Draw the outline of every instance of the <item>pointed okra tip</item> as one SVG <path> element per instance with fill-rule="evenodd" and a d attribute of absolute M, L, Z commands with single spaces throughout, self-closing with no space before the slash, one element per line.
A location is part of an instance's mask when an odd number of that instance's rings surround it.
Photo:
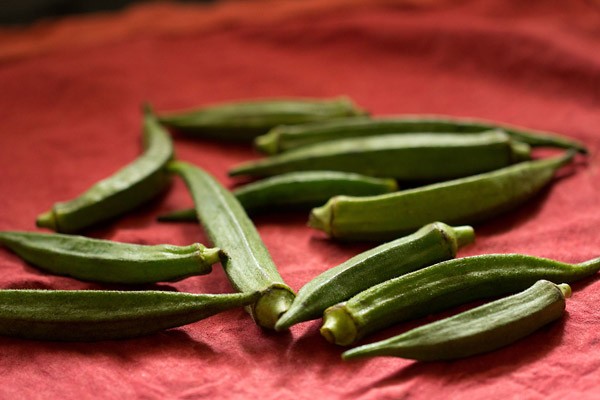
<path fill-rule="evenodd" d="M 259 136 L 254 139 L 254 145 L 257 150 L 265 154 L 269 155 L 273 155 L 279 153 L 279 140 L 281 127 L 278 126 L 273 128 L 265 134 Z"/>
<path fill-rule="evenodd" d="M 297 319 L 299 309 L 302 307 L 298 307 L 298 302 L 293 302 L 287 311 L 282 314 L 276 322 L 274 327 L 276 331 L 283 331 L 288 329 L 292 326 L 301 321 Z"/>
<path fill-rule="evenodd" d="M 563 154 L 557 157 L 550 159 L 547 160 L 552 161 L 553 161 L 556 166 L 556 168 L 559 168 L 568 164 L 573 161 L 578 152 L 576 148 L 570 148 Z"/>
<path fill-rule="evenodd" d="M 154 116 L 155 116 L 155 113 L 152 105 L 148 102 L 147 101 L 142 104 L 142 112 L 145 117 Z"/>
<path fill-rule="evenodd" d="M 52 210 L 50 210 L 39 215 L 36 220 L 36 226 L 44 228 L 47 228 L 52 230 L 57 231 L 57 224 L 55 212 Z"/>
<path fill-rule="evenodd" d="M 342 353 L 341 357 L 344 361 L 362 358 L 378 356 L 382 356 L 389 355 L 386 346 L 376 342 L 376 343 L 369 344 L 353 348 Z"/>

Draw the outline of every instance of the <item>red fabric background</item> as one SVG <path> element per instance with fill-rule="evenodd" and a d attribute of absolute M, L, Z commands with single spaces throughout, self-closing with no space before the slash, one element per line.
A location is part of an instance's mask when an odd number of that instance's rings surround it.
<path fill-rule="evenodd" d="M 520 252 L 574 263 L 600 256 L 598 166 L 600 111 L 600 5 L 590 0 L 513 2 L 464 0 L 415 2 L 371 1 L 291 2 L 261 1 L 204 6 L 146 5 L 115 14 L 81 17 L 24 28 L 0 30 L 0 229 L 34 230 L 35 216 L 58 200 L 67 200 L 135 158 L 140 153 L 140 103 L 149 99 L 160 110 L 175 109 L 224 100 L 273 96 L 336 96 L 345 93 L 376 114 L 433 113 L 479 117 L 559 132 L 583 140 L 592 151 L 587 160 L 519 210 L 476 227 L 477 243 L 463 250 L 460 256 L 499 252 Z M 0 338 L 0 398 L 95 398 L 251 398 L 272 399 L 359 398 L 363 399 L 432 398 L 563 398 L 592 399 L 600 396 L 600 283 L 594 278 L 575 284 L 566 317 L 514 345 L 489 354 L 453 362 L 423 363 L 387 358 L 344 363 L 340 359 L 341 349 L 325 342 L 318 333 L 318 320 L 293 327 L 290 333 L 276 334 L 260 331 L 242 310 L 231 311 L 207 320 L 145 338 L 88 344 L 49 343 Z M 305 226 L 306 214 L 296 213 L 263 216 L 254 220 L 285 280 L 296 290 L 317 274 L 370 247 L 366 244 L 337 244 Z M 91 236 L 137 243 L 186 243 L 208 240 L 196 224 L 157 224 L 154 219 L 159 213 L 192 204 L 181 181 L 163 198 L 122 219 L 89 232 Z M 226 169 L 235 163 L 259 156 L 247 146 L 177 138 L 177 157 L 201 165 L 231 188 Z M 43 273 L 0 248 L 0 288 L 99 289 L 104 287 Z M 215 293 L 232 291 L 219 267 L 211 275 L 150 287 Z M 368 338 L 364 342 L 387 337 L 424 321 L 400 325 Z"/>

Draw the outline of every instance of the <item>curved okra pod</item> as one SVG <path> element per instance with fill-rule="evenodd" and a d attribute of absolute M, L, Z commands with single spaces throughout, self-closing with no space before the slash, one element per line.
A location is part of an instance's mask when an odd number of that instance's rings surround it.
<path fill-rule="evenodd" d="M 233 193 L 244 208 L 249 213 L 263 209 L 280 208 L 313 207 L 322 204 L 335 195 L 345 195 L 362 196 L 389 193 L 397 190 L 397 185 L 394 179 L 382 179 L 369 177 L 356 174 L 333 171 L 309 171 L 283 174 L 244 185 L 234 190 Z M 197 221 L 194 208 L 189 210 L 179 210 L 158 218 L 162 221 Z"/>
<path fill-rule="evenodd" d="M 331 199 L 323 206 L 312 210 L 309 221 L 310 226 L 323 231 L 333 238 L 375 240 L 384 240 L 396 237 L 433 221 L 441 221 L 451 224 L 471 224 L 494 216 L 515 207 L 533 196 L 550 182 L 556 170 L 571 161 L 576 153 L 572 150 L 558 157 L 520 163 L 494 171 L 464 178 L 448 181 L 383 195 L 364 197 L 337 196 Z"/>
<path fill-rule="evenodd" d="M 574 148 L 583 153 L 588 153 L 585 145 L 578 141 L 552 133 L 545 132 L 489 121 L 466 118 L 430 115 L 407 115 L 375 118 L 363 117 L 351 117 L 300 125 L 286 125 L 275 127 L 266 134 L 255 138 L 255 144 L 258 149 L 267 154 L 274 154 L 312 144 L 345 138 L 404 133 L 431 132 L 450 133 L 475 133 L 493 129 L 500 129 L 506 132 L 516 140 L 534 146 L 543 146 L 563 148 Z"/>
<path fill-rule="evenodd" d="M 410 273 L 377 285 L 356 295 L 347 301 L 331 307 L 325 311 L 321 333 L 328 341 L 341 345 L 350 345 L 365 335 L 403 321 L 422 317 L 473 301 L 514 293 L 526 289 L 542 278 L 557 283 L 570 283 L 595 274 L 600 268 L 600 258 L 577 264 L 569 264 L 547 259 L 517 254 L 493 254 L 461 258 L 445 261 Z"/>
<path fill-rule="evenodd" d="M 187 246 L 177 246 L 165 244 L 157 245 L 137 245 L 89 238 L 81 236 L 30 232 L 6 232 L 0 232 L 0 243 L 9 248 L 31 264 L 56 274 L 70 276 L 77 279 L 97 282 L 123 284 L 142 284 L 178 280 L 195 275 L 208 274 L 212 269 L 212 265 L 220 261 L 221 250 L 214 248 L 208 248 L 198 243 Z"/>
<path fill-rule="evenodd" d="M 358 108 L 349 98 L 341 97 L 333 99 L 270 99 L 233 102 L 214 105 L 194 110 L 160 114 L 159 121 L 166 126 L 188 133 L 204 137 L 229 140 L 250 141 L 258 135 L 266 133 L 269 129 L 282 124 L 297 124 L 365 114 L 365 110 Z"/>
<path fill-rule="evenodd" d="M 133 209 L 157 196 L 166 189 L 170 182 L 170 177 L 166 170 L 166 165 L 173 157 L 173 146 L 170 136 L 158 123 L 151 110 L 145 109 L 143 135 L 145 150 L 143 154 L 134 161 L 111 176 L 95 184 L 85 192 L 73 200 L 56 203 L 51 210 L 38 216 L 36 225 L 60 232 L 69 233 L 76 232 L 95 224 L 113 218 Z"/>
<path fill-rule="evenodd" d="M 347 351 L 342 354 L 343 359 L 378 356 L 393 356 L 425 361 L 448 360 L 470 356 L 498 349 L 514 342 L 532 333 L 543 326 L 561 317 L 565 309 L 565 298 L 570 296 L 571 290 L 568 284 L 557 285 L 545 280 L 540 280 L 523 292 L 477 307 L 465 312 L 416 328 L 397 336 L 381 341 L 361 346 Z"/>
<path fill-rule="evenodd" d="M 441 261 L 447 260 L 455 257 L 458 248 L 470 243 L 474 240 L 474 232 L 470 226 L 452 227 L 440 222 L 436 222 L 425 226 L 413 234 L 382 245 L 360 254 L 339 265 L 324 272 L 303 286 L 288 311 L 282 315 L 275 326 L 277 330 L 287 329 L 294 324 L 307 320 L 319 318 L 326 308 L 345 300 L 362 291 L 379 283 Z"/>
<path fill-rule="evenodd" d="M 168 168 L 182 177 L 191 192 L 199 219 L 212 243 L 222 249 L 227 255 L 222 261 L 223 267 L 231 283 L 238 291 L 245 292 L 262 291 L 261 295 L 251 307 L 250 312 L 257 324 L 265 328 L 273 328 L 279 316 L 288 309 L 295 296 L 292 290 L 284 283 L 256 229 L 235 196 L 222 186 L 209 174 L 201 169 L 184 162 L 172 162 Z"/>
<path fill-rule="evenodd" d="M 29 339 L 60 341 L 94 341 L 131 338 L 155 333 L 165 329 L 182 326 L 208 317 L 223 311 L 251 304 L 258 297 L 260 293 L 212 294 L 197 294 L 157 291 L 107 291 L 85 290 L 20 290 L 0 290 L 0 335 Z"/>
<path fill-rule="evenodd" d="M 231 169 L 229 175 L 269 176 L 289 172 L 307 170 L 333 170 L 360 173 L 365 175 L 395 178 L 402 181 L 438 181 L 462 177 L 493 170 L 507 166 L 516 162 L 530 159 L 530 149 L 528 145 L 513 140 L 503 131 L 488 131 L 488 132 L 468 134 L 430 134 L 426 133 L 412 134 L 385 135 L 333 140 L 301 148 L 263 159 L 247 162 Z"/>

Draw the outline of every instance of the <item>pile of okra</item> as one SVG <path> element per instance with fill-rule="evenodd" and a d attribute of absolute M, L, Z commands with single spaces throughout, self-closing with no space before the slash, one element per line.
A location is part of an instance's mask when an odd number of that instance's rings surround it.
<path fill-rule="evenodd" d="M 151 290 L 0 290 L 0 334 L 33 340 L 84 341 L 132 338 L 195 322 L 231 308 L 244 307 L 257 325 L 266 330 L 284 331 L 301 322 L 322 318 L 320 333 L 328 342 L 348 347 L 389 326 L 479 300 L 482 305 L 378 342 L 366 343 L 343 352 L 342 358 L 393 356 L 419 360 L 448 360 L 491 351 L 516 341 L 563 315 L 571 282 L 594 275 L 600 268 L 600 258 L 572 264 L 520 254 L 489 254 L 456 259 L 458 249 L 473 242 L 475 234 L 472 226 L 517 208 L 551 183 L 558 169 L 587 154 L 585 145 L 568 137 L 490 121 L 430 115 L 374 117 L 345 97 L 329 99 L 269 99 L 223 103 L 186 111 L 155 113 L 149 105 L 143 106 L 143 152 L 134 160 L 73 199 L 58 202 L 37 217 L 37 226 L 56 232 L 0 231 L 0 243 L 32 265 L 50 273 L 93 282 L 138 285 L 174 281 L 211 272 L 213 265 L 220 263 L 236 293 L 200 294 Z M 318 275 L 295 292 L 284 282 L 250 218 L 259 213 L 291 209 L 307 211 L 308 225 L 336 241 L 373 241 L 373 247 Z M 200 223 L 211 243 L 142 245 L 81 237 L 81 231 L 118 218 L 166 192 L 175 176 L 184 180 L 196 207 L 159 216 L 158 221 Z M 205 170 L 173 156 L 173 132 L 200 139 L 247 142 L 266 156 L 230 168 L 229 175 L 249 177 L 251 181 L 230 192 Z M 556 148 L 552 156 L 532 158 L 532 147 Z"/>

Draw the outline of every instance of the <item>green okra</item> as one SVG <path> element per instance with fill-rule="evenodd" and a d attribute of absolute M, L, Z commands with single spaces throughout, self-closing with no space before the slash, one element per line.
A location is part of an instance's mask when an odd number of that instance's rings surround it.
<path fill-rule="evenodd" d="M 269 176 L 293 171 L 312 170 L 333 170 L 360 173 L 365 175 L 395 178 L 402 181 L 437 181 L 458 178 L 501 168 L 519 161 L 530 159 L 530 149 L 528 145 L 513 140 L 503 131 L 490 131 L 481 133 L 467 134 L 430 134 L 424 133 L 374 136 L 333 140 L 301 148 L 263 159 L 247 162 L 230 169 L 230 176 L 248 175 L 253 176 Z"/>
<path fill-rule="evenodd" d="M 288 309 L 295 296 L 294 292 L 285 284 L 270 256 L 256 229 L 237 199 L 208 173 L 201 169 L 184 162 L 171 162 L 169 169 L 182 177 L 191 192 L 198 218 L 213 244 L 221 248 L 228 255 L 222 261 L 223 268 L 234 288 L 241 292 L 250 292 L 261 291 L 261 295 L 249 310 L 253 318 L 259 326 L 272 329 L 280 315 Z"/>
<path fill-rule="evenodd" d="M 160 291 L 43 290 L 0 290 L 0 335 L 29 339 L 60 341 L 94 341 L 133 338 L 192 323 L 229 309 L 245 306 L 254 302 L 260 293 L 212 294 L 196 294 Z"/>
<path fill-rule="evenodd" d="M 520 163 L 494 171 L 458 179 L 377 196 L 360 197 L 338 196 L 332 198 L 324 206 L 312 209 L 309 221 L 311 227 L 324 231 L 331 237 L 343 239 L 380 240 L 392 239 L 433 221 L 442 221 L 449 224 L 472 224 L 486 219 L 511 209 L 531 198 L 550 182 L 556 170 L 571 161 L 576 153 L 573 149 L 560 156 Z"/>
<path fill-rule="evenodd" d="M 354 348 L 343 353 L 342 358 L 346 360 L 363 357 L 384 356 L 392 356 L 427 361 L 448 360 L 466 357 L 498 349 L 514 342 L 532 333 L 547 324 L 563 316 L 565 308 L 565 298 L 570 297 L 571 289 L 566 283 L 558 285 L 545 280 L 540 280 L 523 292 L 486 304 L 448 318 L 433 322 L 388 339 Z"/>
<path fill-rule="evenodd" d="M 516 140 L 534 146 L 543 146 L 563 148 L 574 148 L 583 153 L 587 153 L 587 147 L 579 141 L 553 133 L 538 131 L 506 124 L 476 119 L 429 115 L 408 115 L 375 118 L 363 117 L 351 117 L 300 125 L 285 125 L 276 127 L 264 135 L 255 138 L 255 146 L 264 153 L 274 154 L 290 150 L 299 147 L 326 141 L 345 138 L 404 133 L 431 132 L 454 133 L 474 133 L 494 129 L 501 129 L 509 134 Z"/>
<path fill-rule="evenodd" d="M 362 253 L 335 267 L 327 270 L 309 282 L 299 290 L 296 298 L 289 309 L 281 317 L 275 326 L 277 330 L 288 329 L 291 325 L 307 320 L 319 318 L 327 307 L 337 304 L 370 287 L 382 282 L 441 261 L 447 260 L 455 257 L 458 248 L 470 243 L 474 240 L 474 233 L 472 227 L 468 226 L 452 227 L 440 222 L 436 222 L 425 226 L 412 234 L 382 245 Z"/>
<path fill-rule="evenodd" d="M 133 209 L 157 196 L 167 188 L 171 179 L 166 170 L 166 165 L 174 156 L 173 144 L 169 135 L 159 124 L 149 108 L 145 109 L 143 135 L 145 151 L 141 156 L 111 176 L 98 182 L 78 197 L 69 201 L 56 203 L 51 210 L 38 216 L 37 221 L 38 226 L 65 233 L 73 233 L 118 216 Z"/>
<path fill-rule="evenodd" d="M 341 345 L 349 345 L 366 335 L 397 323 L 422 317 L 473 301 L 510 294 L 526 289 L 541 278 L 556 283 L 569 283 L 594 275 L 600 268 L 600 258 L 577 264 L 570 264 L 548 259 L 518 254 L 492 254 L 461 258 L 445 261 L 387 281 L 372 287 L 343 302 L 325 310 L 321 333 L 328 341 Z"/>
<path fill-rule="evenodd" d="M 332 171 L 310 171 L 283 174 L 247 184 L 235 189 L 233 193 L 246 211 L 250 213 L 264 209 L 279 208 L 309 208 L 323 204 L 330 198 L 336 195 L 345 195 L 362 196 L 388 193 L 397 190 L 397 185 L 394 179 L 382 179 L 364 176 L 357 174 Z M 188 210 L 178 210 L 159 217 L 160 221 L 197 221 L 195 209 Z"/>
<path fill-rule="evenodd" d="M 199 109 L 160 114 L 158 118 L 161 123 L 179 131 L 204 137 L 220 139 L 244 141 L 252 141 L 257 135 L 264 134 L 273 127 L 283 124 L 300 124 L 337 118 L 366 114 L 366 112 L 355 105 L 349 98 L 340 97 L 332 99 L 269 99 L 231 102 L 207 106 Z"/>
<path fill-rule="evenodd" d="M 56 274 L 69 276 L 77 279 L 104 283 L 127 284 L 141 284 L 180 280 L 190 276 L 208 274 L 212 269 L 212 265 L 220 261 L 221 250 L 217 248 L 207 248 L 201 244 L 195 243 L 188 246 L 177 246 L 165 244 L 155 245 L 143 245 L 122 243 L 73 235 L 5 231 L 0 233 L 0 244 L 9 248 L 25 260 L 42 269 Z"/>

